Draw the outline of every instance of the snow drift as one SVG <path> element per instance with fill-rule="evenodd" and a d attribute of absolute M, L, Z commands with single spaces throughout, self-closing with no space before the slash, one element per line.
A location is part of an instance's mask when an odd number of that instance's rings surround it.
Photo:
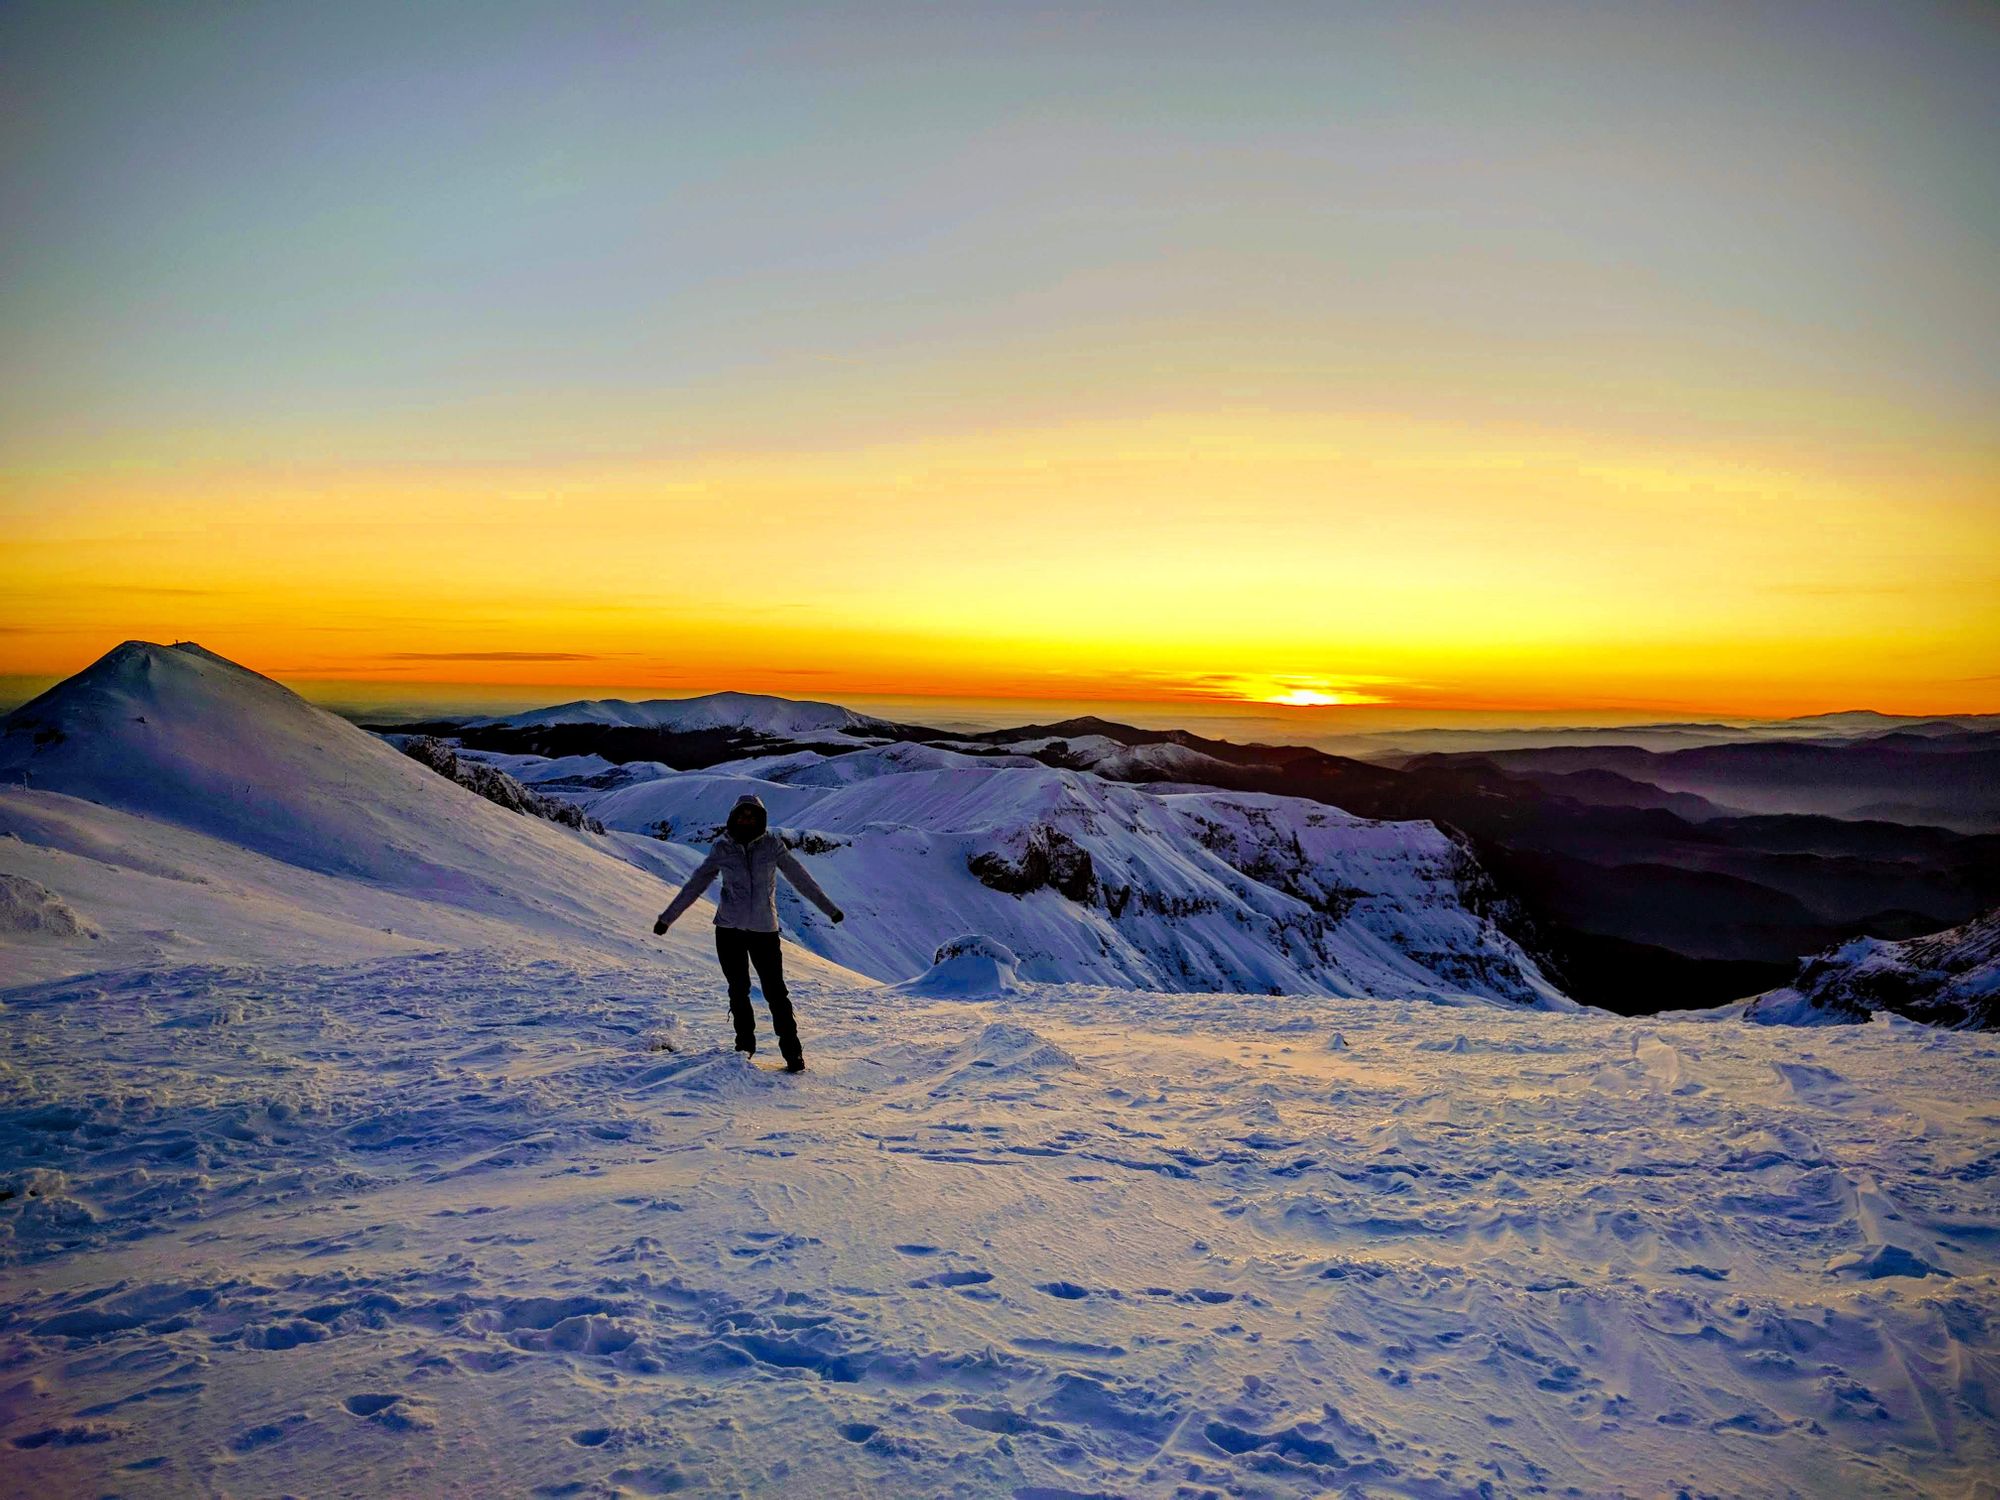
<path fill-rule="evenodd" d="M 991 999 L 1019 993 L 1018 959 L 1011 949 L 987 936 L 970 934 L 951 939 L 938 947 L 930 967 L 921 974 L 892 987 L 901 993 L 932 998 Z"/>

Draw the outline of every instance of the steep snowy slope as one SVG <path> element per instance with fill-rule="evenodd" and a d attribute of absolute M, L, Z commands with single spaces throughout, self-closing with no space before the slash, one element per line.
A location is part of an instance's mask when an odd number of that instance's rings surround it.
<path fill-rule="evenodd" d="M 2000 909 L 1958 927 L 1898 943 L 1863 937 L 1803 961 L 1794 983 L 1709 1014 L 1772 1024 L 1828 1025 L 1857 1023 L 1883 1012 L 1934 1025 L 1986 1030 L 2000 1029 Z"/>
<path fill-rule="evenodd" d="M 1228 764 L 1190 747 L 1166 741 L 1130 745 L 1104 735 L 1085 735 L 1070 737 L 1054 737 L 1008 742 L 1008 749 L 1066 769 L 1087 770 L 1113 780 L 1136 782 L 1177 781 L 1225 784 L 1230 770 Z"/>
<path fill-rule="evenodd" d="M 805 945 L 863 973 L 894 981 L 925 971 L 942 942 L 966 933 L 984 934 L 1013 951 L 1025 979 L 1113 984 L 1138 988 L 1482 999 L 1561 1008 L 1568 1003 L 1484 911 L 1486 891 L 1475 861 L 1430 824 L 1364 821 L 1318 803 L 1261 794 L 1126 785 L 1016 757 L 1001 760 L 900 743 L 832 757 L 796 755 L 665 776 L 599 793 L 572 791 L 606 825 L 699 847 L 716 837 L 729 806 L 746 791 L 762 797 L 777 827 L 814 858 L 814 873 L 850 916 L 836 929 L 792 899 L 787 908 Z"/>
<path fill-rule="evenodd" d="M 480 721 L 468 728 L 519 728 L 571 724 L 587 724 L 662 729 L 687 733 L 710 730 L 742 730 L 773 737 L 796 736 L 818 732 L 880 729 L 889 727 L 881 720 L 829 703 L 736 692 L 721 692 L 687 698 L 633 701 L 620 699 L 582 700 Z"/>
<path fill-rule="evenodd" d="M 102 940 L 62 950 L 44 934 L 10 943 L 0 958 L 10 978 L 175 952 L 221 958 L 379 951 L 521 939 L 633 954 L 651 943 L 650 921 L 666 898 L 659 875 L 680 867 L 651 841 L 597 837 L 501 809 L 283 687 L 196 647 L 129 642 L 0 722 L 0 836 L 0 870 L 48 888 L 98 925 Z"/>

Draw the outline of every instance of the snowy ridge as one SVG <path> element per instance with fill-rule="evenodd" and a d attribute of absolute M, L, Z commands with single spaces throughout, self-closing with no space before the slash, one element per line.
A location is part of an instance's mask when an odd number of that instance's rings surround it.
<path fill-rule="evenodd" d="M 729 807 L 747 791 L 762 797 L 776 826 L 811 859 L 815 876 L 853 920 L 835 929 L 794 901 L 785 909 L 803 944 L 841 964 L 889 981 L 923 972 L 940 943 L 967 931 L 986 934 L 1014 953 L 1022 980 L 1108 984 L 1147 989 L 1391 996 L 1565 1008 L 1569 1003 L 1479 906 L 1482 877 L 1468 854 L 1429 823 L 1361 820 L 1319 803 L 1267 794 L 1127 785 L 1015 756 L 997 761 L 922 745 L 900 744 L 829 757 L 807 752 L 658 777 L 602 792 L 566 791 L 607 825 L 697 848 L 717 837 Z"/>
<path fill-rule="evenodd" d="M 1900 942 L 1862 937 L 1804 961 L 1792 984 L 1705 1014 L 1718 1018 L 1740 1019 L 1767 1024 L 1830 1025 L 1858 1023 L 1879 1015 L 1898 1016 L 1932 1025 L 1992 1030 L 2000 1027 L 2000 910 L 1955 928 Z"/>
<path fill-rule="evenodd" d="M 1008 748 L 1021 754 L 1040 757 L 1065 768 L 1091 771 L 1109 779 L 1135 782 L 1158 781 L 1203 782 L 1231 770 L 1227 763 L 1193 748 L 1165 741 L 1128 745 L 1101 734 L 1011 741 Z"/>
<path fill-rule="evenodd" d="M 736 729 L 774 737 L 803 735 L 815 732 L 883 729 L 886 722 L 831 703 L 738 692 L 720 692 L 679 699 L 664 698 L 638 701 L 619 699 L 581 700 L 530 711 L 476 721 L 468 728 L 521 728 L 567 724 L 586 724 L 663 729 L 684 732 Z"/>

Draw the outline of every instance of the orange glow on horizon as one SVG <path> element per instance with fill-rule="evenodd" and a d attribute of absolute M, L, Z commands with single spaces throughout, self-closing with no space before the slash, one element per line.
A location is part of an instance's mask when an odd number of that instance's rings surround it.
<path fill-rule="evenodd" d="M 589 688 L 673 696 L 729 687 L 801 697 L 879 696 L 1262 704 L 1327 715 L 1354 709 L 1621 711 L 1779 716 L 1861 706 L 1916 713 L 2000 710 L 2000 604 L 1991 456 L 1896 473 L 1860 457 L 1808 466 L 1792 455 L 1453 422 L 1259 413 L 1096 421 L 804 452 L 743 452 L 619 465 L 259 468 L 188 465 L 41 470 L 0 475 L 8 545 L 0 560 L 0 674 L 66 674 L 125 637 L 192 639 L 281 679 L 546 686 L 552 700 Z"/>
<path fill-rule="evenodd" d="M 0 307 L 10 378 L 0 410 L 0 679 L 73 673 L 123 638 L 190 639 L 288 682 L 416 696 L 430 686 L 627 697 L 737 689 L 822 698 L 1163 704 L 1212 717 L 1243 706 L 1298 726 L 1434 712 L 1769 718 L 1861 707 L 1908 713 L 2000 712 L 2000 279 L 1993 275 L 1990 6 L 1873 7 L 1833 25 L 1806 6 L 1277 6 L 1250 25 L 1230 7 L 914 7 L 912 23 L 859 27 L 838 7 L 622 7 L 595 21 L 552 7 L 162 7 L 136 32 L 76 6 L 9 8 L 8 276 Z"/>

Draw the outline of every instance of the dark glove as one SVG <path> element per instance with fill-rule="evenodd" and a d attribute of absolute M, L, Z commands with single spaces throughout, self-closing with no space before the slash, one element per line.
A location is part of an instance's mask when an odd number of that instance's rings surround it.
<path fill-rule="evenodd" d="M 662 935 L 666 933 L 669 925 L 665 917 L 661 916 L 654 924 L 653 931 L 655 935 Z"/>
<path fill-rule="evenodd" d="M 840 924 L 844 918 L 844 913 L 839 910 L 835 910 L 831 915 L 830 920 L 836 925 Z"/>

